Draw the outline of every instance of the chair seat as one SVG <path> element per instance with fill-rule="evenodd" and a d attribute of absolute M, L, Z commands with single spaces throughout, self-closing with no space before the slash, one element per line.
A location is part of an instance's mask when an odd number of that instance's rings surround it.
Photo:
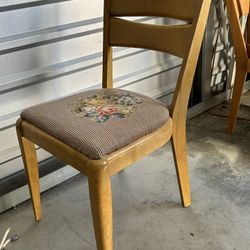
<path fill-rule="evenodd" d="M 169 118 L 169 111 L 162 103 L 146 96 L 136 93 L 119 89 L 100 89 L 87 91 L 47 103 L 28 108 L 21 113 L 21 118 L 36 126 L 52 136 L 56 138 L 80 152 L 91 159 L 100 159 L 111 153 L 156 130 L 165 124 Z"/>

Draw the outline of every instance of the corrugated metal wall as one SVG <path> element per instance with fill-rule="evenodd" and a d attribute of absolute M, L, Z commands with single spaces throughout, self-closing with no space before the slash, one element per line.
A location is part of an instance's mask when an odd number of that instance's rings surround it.
<path fill-rule="evenodd" d="M 22 110 L 30 106 L 62 97 L 85 89 L 101 87 L 102 55 L 102 24 L 103 0 L 0 0 L 0 141 L 0 212 L 29 198 L 27 187 L 15 131 L 15 122 Z M 233 66 L 233 53 L 232 46 L 228 39 L 229 24 L 226 20 L 225 6 L 223 0 L 213 0 L 195 80 L 192 96 L 202 103 L 189 102 L 197 104 L 190 110 L 192 115 L 197 114 L 227 99 L 232 78 Z M 179 58 L 143 49 L 115 48 L 114 59 L 114 77 L 115 87 L 125 88 L 143 93 L 152 97 L 160 97 L 166 104 L 170 104 L 181 62 Z M 78 173 L 70 167 L 52 157 L 43 150 L 37 147 L 38 159 L 40 163 L 41 188 L 42 192 Z M 139 22 L 156 23 L 160 24 L 174 21 L 159 18 L 144 17 L 135 19 Z"/>
<path fill-rule="evenodd" d="M 36 0 L 0 0 L 0 126 L 0 181 L 17 172 L 23 168 L 15 131 L 15 122 L 22 110 L 30 106 L 58 98 L 89 88 L 96 88 L 101 86 L 102 36 L 102 23 L 103 1 L 97 0 L 73 0 L 69 1 L 61 0 L 42 1 Z M 176 77 L 181 62 L 178 58 L 140 49 L 116 48 L 114 55 L 115 59 L 114 68 L 115 86 L 141 92 L 152 97 L 158 97 L 172 93 L 175 87 Z M 148 22 L 161 23 L 162 19 L 149 18 L 145 17 L 136 20 L 140 22 Z M 39 162 L 47 158 L 50 155 L 41 149 L 37 149 Z"/>

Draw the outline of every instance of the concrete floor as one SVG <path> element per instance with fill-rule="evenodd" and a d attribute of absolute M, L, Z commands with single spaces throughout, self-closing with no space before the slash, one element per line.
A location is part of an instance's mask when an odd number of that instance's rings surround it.
<path fill-rule="evenodd" d="M 232 136 L 225 134 L 227 118 L 215 115 L 210 111 L 188 121 L 188 139 L 189 161 L 192 196 L 192 206 L 186 209 L 182 208 L 180 201 L 171 149 L 169 144 L 112 178 L 114 218 L 114 249 L 121 250 L 186 250 L 190 249 L 205 250 L 250 250 L 250 129 L 250 121 L 238 120 L 236 133 Z M 18 233 L 20 237 L 18 241 L 8 245 L 7 249 L 30 250 L 66 250 L 95 249 L 95 244 L 88 193 L 87 179 L 83 176 L 78 176 L 42 194 L 43 219 L 40 223 L 36 223 L 33 218 L 32 206 L 30 201 L 18 206 L 16 210 L 12 210 L 0 215 L 0 237 L 10 225 L 13 232 Z"/>

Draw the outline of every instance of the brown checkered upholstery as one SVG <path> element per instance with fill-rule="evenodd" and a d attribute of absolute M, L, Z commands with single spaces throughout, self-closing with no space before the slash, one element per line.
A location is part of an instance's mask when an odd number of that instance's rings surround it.
<path fill-rule="evenodd" d="M 169 118 L 169 113 L 167 108 L 159 102 L 153 99 L 140 94 L 118 89 L 101 89 L 83 92 L 51 102 L 35 106 L 27 109 L 22 112 L 21 117 L 44 131 L 92 159 L 100 159 L 113 152 L 154 131 L 162 126 Z M 80 99 L 83 100 L 92 96 L 101 96 L 105 95 L 112 96 L 122 95 L 123 94 L 128 94 L 141 100 L 133 106 L 130 113 L 121 118 L 111 118 L 103 122 L 99 122 L 92 118 L 75 113 L 72 108 Z"/>

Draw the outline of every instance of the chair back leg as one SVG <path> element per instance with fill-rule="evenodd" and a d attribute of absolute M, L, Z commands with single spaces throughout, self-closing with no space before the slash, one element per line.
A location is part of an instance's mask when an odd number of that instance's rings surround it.
<path fill-rule="evenodd" d="M 227 132 L 230 134 L 233 134 L 235 127 L 240 104 L 241 97 L 243 90 L 244 84 L 246 79 L 247 71 L 237 69 L 237 65 L 236 67 L 236 73 L 234 85 L 233 89 L 233 93 L 232 100 L 231 102 L 229 115 Z"/>
<path fill-rule="evenodd" d="M 183 207 L 187 207 L 191 205 L 191 201 L 190 186 L 189 181 L 188 166 L 187 155 L 186 140 L 186 136 L 185 129 L 180 130 L 180 126 L 179 129 L 175 131 L 174 129 L 171 141 L 172 148 L 175 164 L 179 188 L 179 189 Z"/>

